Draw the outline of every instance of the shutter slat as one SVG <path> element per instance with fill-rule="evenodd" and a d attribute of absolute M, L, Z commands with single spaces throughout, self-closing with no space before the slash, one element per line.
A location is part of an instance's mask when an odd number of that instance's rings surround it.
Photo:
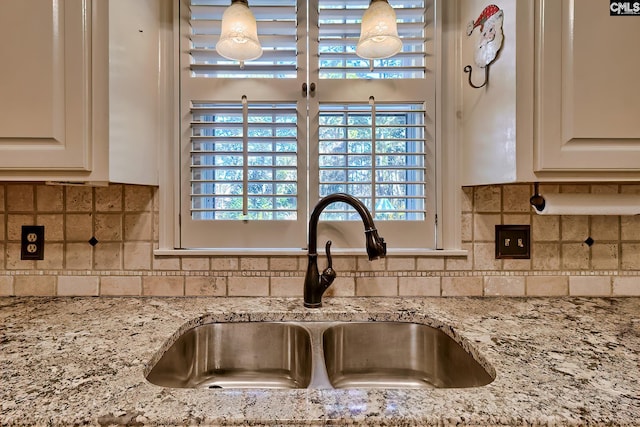
<path fill-rule="evenodd" d="M 252 102 L 251 110 L 253 114 L 273 114 L 276 112 L 279 114 L 284 114 L 295 115 L 297 112 L 295 106 L 284 106 L 272 103 L 253 104 Z M 242 115 L 242 110 L 232 105 L 211 105 L 213 106 L 195 107 L 191 107 L 191 112 L 195 114 L 223 114 L 227 115 L 238 114 Z M 260 108 L 263 104 L 266 108 Z"/>
<path fill-rule="evenodd" d="M 265 35 L 296 35 L 296 20 L 281 16 L 277 21 L 273 20 L 268 21 L 258 22 L 258 36 Z M 217 20 L 192 20 L 191 22 L 192 34 L 199 35 L 220 35 L 221 27 L 221 21 Z M 292 18 L 296 18 L 294 14 Z"/>
<path fill-rule="evenodd" d="M 278 19 L 283 16 L 291 16 L 296 14 L 296 6 L 294 1 L 289 1 L 288 4 L 271 4 L 262 6 L 256 5 L 254 1 L 251 1 L 250 6 L 251 11 L 258 22 L 264 20 Z M 192 5 L 190 8 L 192 19 L 200 21 L 221 21 L 223 13 L 228 7 L 231 2 L 227 1 L 223 4 L 215 5 Z M 283 1 L 282 3 L 287 3 Z"/>
<path fill-rule="evenodd" d="M 320 8 L 320 13 L 324 20 L 338 20 L 342 22 L 351 22 L 355 21 L 359 26 L 366 8 L 367 7 L 360 7 L 356 8 L 352 2 L 349 2 L 349 8 L 328 8 L 324 7 Z M 420 4 L 420 7 L 406 7 L 406 4 L 401 7 L 394 7 L 397 19 L 401 21 L 409 21 L 419 19 L 418 17 L 424 17 L 426 11 L 422 2 L 416 2 Z M 327 2 L 323 1 L 323 5 Z"/>
<path fill-rule="evenodd" d="M 264 50 L 275 49 L 284 49 L 295 50 L 297 41 L 295 35 L 260 35 L 259 38 Z M 219 37 L 219 33 L 215 35 L 192 35 L 191 39 L 194 49 L 214 50 Z"/>
<path fill-rule="evenodd" d="M 351 51 L 355 52 L 355 47 L 357 43 L 359 38 L 354 36 L 354 37 L 347 36 L 343 37 L 342 36 L 338 37 L 328 37 L 324 38 L 322 44 L 323 52 L 331 51 L 326 48 L 339 46 L 343 47 L 352 47 Z M 415 37 L 401 37 L 403 44 L 403 51 L 408 51 L 412 48 L 418 48 L 422 46 L 425 42 L 425 38 Z"/>
<path fill-rule="evenodd" d="M 206 128 L 229 129 L 234 129 L 242 127 L 242 123 L 227 123 L 205 122 L 194 121 L 190 123 L 192 128 Z M 269 123 L 249 123 L 249 128 L 254 129 L 277 129 L 296 128 L 296 123 L 279 123 L 276 125 Z"/>
<path fill-rule="evenodd" d="M 360 33 L 360 23 L 321 23 L 319 31 L 320 37 L 336 36 L 351 37 L 359 37 Z M 403 23 L 399 22 L 397 27 L 398 29 L 398 34 L 401 38 L 405 36 L 409 37 L 414 36 L 424 30 L 425 24 L 424 22 L 409 22 Z"/>
<path fill-rule="evenodd" d="M 376 170 L 401 171 L 409 171 L 422 170 L 425 168 L 422 166 L 376 166 Z M 336 170 L 340 170 L 347 169 L 350 171 L 370 171 L 372 166 L 368 166 L 356 167 L 347 165 L 345 166 L 335 166 L 329 167 L 325 166 L 321 167 L 321 170 L 327 170 L 325 171 Z M 370 153 L 363 153 L 358 156 L 363 156 L 370 155 Z M 338 156 L 342 156 L 344 154 L 335 154 Z M 389 182 L 385 181 L 382 183 L 386 184 Z M 349 182 L 355 184 L 360 182 Z M 403 185 L 406 181 L 402 181 Z"/>
<path fill-rule="evenodd" d="M 248 211 L 249 215 L 254 214 L 262 214 L 266 213 L 279 214 L 287 213 L 291 215 L 297 214 L 295 210 L 285 209 L 255 209 L 249 208 Z M 216 213 L 225 213 L 234 214 L 238 211 L 233 210 L 229 210 L 219 209 Z M 207 213 L 210 211 L 206 209 L 192 209 L 192 212 L 197 213 Z M 220 218 L 223 219 L 237 219 L 235 218 Z M 284 197 L 282 196 L 273 195 L 279 198 Z M 238 218 L 243 220 L 246 218 Z M 259 197 L 258 195 L 254 197 Z"/>
<path fill-rule="evenodd" d="M 262 56 L 254 62 L 265 62 L 270 61 L 273 63 L 277 62 L 275 61 L 284 62 L 295 65 L 296 61 L 297 53 L 295 49 L 280 49 L 271 51 L 267 50 L 263 50 Z M 189 52 L 198 64 L 204 63 L 213 64 L 224 61 L 227 62 L 230 60 L 224 58 L 213 49 L 193 49 Z"/>
<path fill-rule="evenodd" d="M 193 150 L 189 153 L 196 156 L 216 155 L 220 156 L 231 155 L 237 155 L 242 153 L 238 151 L 212 150 Z M 275 155 L 273 151 L 250 151 L 249 154 L 251 156 L 271 156 L 279 158 L 295 158 L 297 153 L 287 152 L 278 152 Z"/>
<path fill-rule="evenodd" d="M 194 143 L 238 143 L 242 141 L 242 139 L 238 137 L 232 137 L 200 136 L 191 136 L 190 140 Z M 250 138 L 253 143 L 272 143 L 276 142 L 280 144 L 297 144 L 297 140 L 293 138 L 278 136 L 272 136 L 268 137 Z"/>
<path fill-rule="evenodd" d="M 345 0 L 323 0 L 321 4 L 321 8 L 329 8 L 331 7 L 344 8 Z M 354 8 L 362 9 L 363 11 L 370 5 L 370 0 L 348 0 L 349 7 Z M 403 7 L 410 8 L 424 7 L 424 0 L 402 0 Z M 395 9 L 398 1 L 391 0 L 390 3 Z M 251 0 L 251 4 L 253 4 L 255 0 Z"/>
<path fill-rule="evenodd" d="M 368 60 L 363 59 L 359 57 L 353 52 L 329 52 L 325 53 L 320 53 L 319 55 L 322 61 L 361 61 L 366 64 L 366 67 L 368 67 Z M 425 52 L 401 52 L 386 60 L 386 62 L 394 61 L 393 62 L 406 60 L 413 61 L 419 61 L 425 57 Z M 394 66 L 388 66 L 391 68 Z"/>
<path fill-rule="evenodd" d="M 374 60 L 374 68 L 373 73 L 416 73 L 424 71 L 424 67 L 416 66 L 405 66 L 401 67 L 385 66 L 376 66 Z M 353 66 L 335 67 L 323 67 L 322 70 L 323 73 L 338 73 L 361 72 L 370 72 L 369 65 L 357 67 Z"/>
<path fill-rule="evenodd" d="M 191 0 L 190 5 L 191 8 L 201 6 L 219 6 L 228 7 L 230 3 L 230 0 Z M 274 0 L 250 0 L 250 6 L 253 10 L 253 7 L 270 6 L 274 4 Z M 276 4 L 281 5 L 296 5 L 296 0 L 281 0 Z"/>
<path fill-rule="evenodd" d="M 295 72 L 297 68 L 295 64 L 278 65 L 270 64 L 261 64 L 257 61 L 253 61 L 251 62 L 245 62 L 244 70 L 241 70 L 237 64 L 192 64 L 191 67 L 192 71 L 197 72 L 209 72 L 213 74 L 219 73 L 220 74 L 238 74 L 238 72 L 243 71 L 248 74 L 261 72 L 264 73 L 280 73 Z"/>

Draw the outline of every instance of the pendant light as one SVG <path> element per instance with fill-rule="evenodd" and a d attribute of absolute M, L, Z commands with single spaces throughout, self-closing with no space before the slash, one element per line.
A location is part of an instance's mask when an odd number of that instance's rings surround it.
<path fill-rule="evenodd" d="M 257 32 L 257 26 L 255 18 L 253 14 L 249 8 L 247 0 L 232 0 L 230 5 L 223 14 L 221 28 L 221 35 L 219 40 L 216 45 L 216 51 L 222 56 L 227 59 L 240 61 L 241 68 L 244 66 L 244 61 L 253 60 L 259 58 L 262 54 L 262 48 L 258 39 Z"/>
<path fill-rule="evenodd" d="M 370 60 L 387 58 L 396 54 L 402 50 L 402 42 L 398 35 L 396 17 L 395 12 L 386 0 L 371 0 L 370 4 L 363 16 L 361 26 L 361 33 L 360 38 L 356 47 L 356 53 L 359 57 Z"/>

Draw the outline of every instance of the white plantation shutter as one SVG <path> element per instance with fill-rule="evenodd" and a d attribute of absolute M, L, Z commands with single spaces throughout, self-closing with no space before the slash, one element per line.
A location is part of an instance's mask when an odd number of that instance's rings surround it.
<path fill-rule="evenodd" d="M 304 35 L 307 31 L 298 24 L 305 21 L 306 7 L 297 5 L 295 0 L 250 0 L 249 5 L 257 21 L 259 38 L 263 47 L 263 55 L 256 60 L 245 62 L 243 69 L 238 62 L 223 58 L 214 50 L 220 34 L 222 13 L 230 4 L 230 0 L 181 0 L 180 56 L 181 80 L 181 207 L 180 246 L 184 248 L 301 248 L 305 246 L 306 236 L 304 221 L 307 209 L 306 180 L 306 125 L 304 96 L 300 88 L 306 77 L 305 59 L 300 54 L 306 42 Z"/>
<path fill-rule="evenodd" d="M 362 16 L 370 0 L 318 0 L 317 6 L 309 8 L 312 23 L 317 20 L 318 26 L 310 25 L 310 40 L 318 40 L 317 44 L 310 44 L 310 80 L 318 83 L 309 108 L 310 150 L 309 199 L 311 204 L 326 194 L 343 190 L 363 200 L 374 214 L 377 227 L 392 248 L 435 248 L 436 213 L 435 128 L 436 83 L 435 50 L 435 3 L 429 0 L 388 0 L 397 15 L 399 34 L 403 42 L 402 52 L 387 59 L 373 61 L 373 71 L 369 62 L 354 55 Z M 362 246 L 362 233 L 357 214 L 349 206 L 334 204 L 325 211 L 318 241 L 333 240 L 335 248 Z"/>

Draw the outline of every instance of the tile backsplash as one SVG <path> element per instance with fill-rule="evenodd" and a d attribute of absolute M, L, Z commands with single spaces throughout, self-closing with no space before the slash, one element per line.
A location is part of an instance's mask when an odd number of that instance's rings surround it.
<path fill-rule="evenodd" d="M 111 185 L 107 187 L 63 186 L 29 183 L 0 183 L 0 295 L 116 296 L 135 295 L 186 296 L 301 296 L 307 257 L 153 256 L 158 240 L 158 190 L 154 187 L 127 185 Z M 556 296 L 574 295 L 595 296 L 640 296 L 640 216 L 539 216 L 532 211 L 528 201 L 533 191 L 533 184 L 469 187 L 462 188 L 462 245 L 470 255 L 464 257 L 412 256 L 391 256 L 381 261 L 369 262 L 366 257 L 334 256 L 334 266 L 340 275 L 326 294 L 337 296 Z M 495 224 L 529 224 L 531 228 L 531 260 L 495 259 L 494 228 Z M 45 256 L 43 261 L 20 261 L 21 225 L 45 225 Z M 640 184 L 543 184 L 540 192 L 640 193 Z M 589 238 L 594 242 L 590 245 L 584 242 Z"/>

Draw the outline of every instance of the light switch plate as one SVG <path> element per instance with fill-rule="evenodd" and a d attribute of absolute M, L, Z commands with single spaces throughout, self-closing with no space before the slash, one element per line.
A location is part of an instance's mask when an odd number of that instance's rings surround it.
<path fill-rule="evenodd" d="M 495 259 L 530 259 L 530 225 L 495 225 Z"/>

